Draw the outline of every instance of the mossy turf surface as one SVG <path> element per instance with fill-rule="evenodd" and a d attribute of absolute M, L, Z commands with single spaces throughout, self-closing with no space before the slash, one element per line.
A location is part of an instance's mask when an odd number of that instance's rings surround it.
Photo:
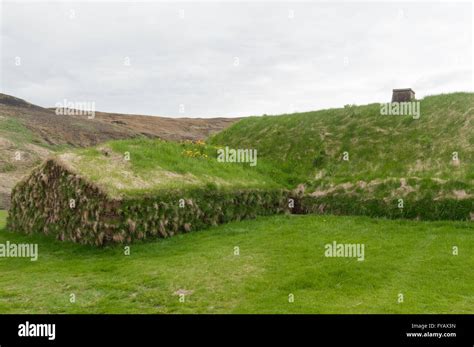
<path fill-rule="evenodd" d="M 175 189 L 188 189 L 201 188 L 209 186 L 225 189 L 258 188 L 276 188 L 282 185 L 277 183 L 266 173 L 259 172 L 247 163 L 229 163 L 217 161 L 218 146 L 208 146 L 203 142 L 184 141 L 179 143 L 139 138 L 140 139 L 113 141 L 96 147 L 66 152 L 59 156 L 62 161 L 70 165 L 74 171 L 82 175 L 102 188 L 110 195 L 116 197 L 132 197 L 149 196 L 164 190 Z"/>
<path fill-rule="evenodd" d="M 379 188 L 381 195 L 400 187 L 400 179 L 413 180 L 406 185 L 413 187 L 420 181 L 422 191 L 438 191 L 442 182 L 450 185 L 448 189 L 472 189 L 474 177 L 474 93 L 453 93 L 426 97 L 420 101 L 420 118 L 416 119 L 409 115 L 381 115 L 381 104 L 371 104 L 362 106 L 348 105 L 342 108 L 275 116 L 247 117 L 213 136 L 209 144 L 242 148 L 254 148 L 258 150 L 259 161 L 270 163 L 275 167 L 272 178 L 282 184 L 293 185 L 304 182 L 311 188 L 329 187 L 343 183 L 372 182 Z M 382 181 L 394 178 L 397 186 L 384 186 Z M 453 152 L 457 152 L 460 161 L 453 163 Z M 267 168 L 263 166 L 257 169 L 267 173 Z M 348 160 L 343 160 L 344 151 L 348 153 Z M 367 191 L 370 187 L 361 186 Z"/>
<path fill-rule="evenodd" d="M 139 242 L 131 246 L 129 257 L 125 255 L 123 246 L 99 248 L 57 241 L 45 235 L 23 235 L 5 230 L 4 226 L 6 214 L 3 210 L 0 214 L 0 243 L 38 243 L 39 257 L 35 263 L 25 258 L 0 258 L 0 312 L 7 313 L 474 313 L 474 276 L 469 276 L 474 265 L 474 252 L 473 225 L 468 222 L 430 222 L 372 219 L 365 217 L 310 216 L 288 216 L 260 217 L 255 220 L 234 222 L 198 232 L 194 232 L 152 242 Z M 329 258 L 324 255 L 325 245 L 334 241 L 341 243 L 360 243 L 365 245 L 365 261 L 359 261 L 355 258 Z M 70 294 L 76 294 L 76 303 L 70 303 Z M 185 303 L 179 302 L 179 294 L 185 294 Z M 289 293 L 294 295 L 294 303 L 288 303 Z M 453 246 L 458 246 L 459 255 L 453 255 Z M 404 303 L 398 303 L 399 294 L 403 294 Z M 234 254 L 238 246 L 239 255 Z"/>

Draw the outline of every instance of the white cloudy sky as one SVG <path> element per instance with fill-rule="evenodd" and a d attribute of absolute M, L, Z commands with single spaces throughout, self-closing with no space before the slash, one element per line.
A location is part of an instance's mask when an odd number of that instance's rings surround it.
<path fill-rule="evenodd" d="M 472 71 L 472 3 L 430 2 L 417 3 L 331 2 L 300 3 L 290 2 L 200 2 L 194 3 L 66 2 L 3 2 L 1 14 L 1 91 L 49 108 L 62 100 L 95 102 L 97 110 L 126 113 L 199 117 L 274 114 L 342 106 L 349 103 L 360 104 L 390 100 L 392 88 L 413 87 L 418 97 L 445 92 L 473 90 Z M 21 65 L 15 65 L 15 57 L 21 57 Z M 184 113 L 180 113 L 180 104 L 184 105 Z M 124 64 L 128 56 L 131 65 Z"/>

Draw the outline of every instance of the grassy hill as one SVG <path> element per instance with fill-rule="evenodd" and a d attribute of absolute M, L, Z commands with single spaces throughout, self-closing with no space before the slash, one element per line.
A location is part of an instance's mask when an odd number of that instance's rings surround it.
<path fill-rule="evenodd" d="M 421 116 L 418 120 L 410 116 L 380 115 L 380 104 L 360 106 L 348 105 L 343 108 L 276 116 L 250 117 L 242 120 L 212 137 L 209 144 L 239 148 L 254 148 L 258 150 L 259 163 L 264 162 L 273 165 L 272 179 L 288 187 L 293 187 L 300 183 L 304 183 L 308 192 L 318 196 L 323 196 L 339 190 L 345 194 L 362 194 L 379 198 L 411 195 L 419 198 L 428 194 L 433 199 L 447 198 L 460 199 L 472 198 L 474 173 L 474 93 L 454 93 L 426 97 L 420 101 Z M 453 160 L 453 152 L 457 152 L 459 161 Z M 348 161 L 343 160 L 344 151 L 348 153 Z M 263 166 L 259 170 L 268 173 L 268 168 Z"/>

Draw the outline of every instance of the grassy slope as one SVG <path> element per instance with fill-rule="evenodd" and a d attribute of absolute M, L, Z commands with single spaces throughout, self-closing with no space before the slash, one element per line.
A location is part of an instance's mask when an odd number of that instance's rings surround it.
<path fill-rule="evenodd" d="M 474 276 L 467 276 L 474 265 L 472 224 L 460 222 L 426 222 L 378 220 L 361 217 L 309 216 L 279 216 L 228 224 L 197 233 L 186 234 L 151 243 L 141 243 L 131 246 L 131 256 L 124 256 L 122 248 L 117 247 L 100 249 L 55 241 L 43 235 L 25 236 L 2 230 L 5 220 L 5 212 L 0 212 L 0 242 L 39 243 L 39 260 L 33 263 L 28 259 L 0 258 L 0 313 L 179 313 L 266 313 L 474 313 Z M 352 258 L 324 258 L 324 244 L 334 242 L 365 243 L 365 261 L 359 262 Z M 180 289 L 193 291 L 182 304 L 174 293 Z M 75 293 L 78 301 L 74 304 L 68 303 L 70 293 Z M 405 303 L 397 304 L 398 293 L 404 293 Z M 451 250 L 454 245 L 459 246 L 459 256 L 453 256 Z M 295 294 L 295 303 L 288 303 L 288 293 Z M 235 245 L 240 248 L 240 257 L 233 254 Z"/>
<path fill-rule="evenodd" d="M 178 143 L 140 138 L 142 139 L 112 141 L 94 148 L 81 149 L 73 151 L 71 156 L 70 151 L 60 157 L 66 161 L 77 171 L 84 175 L 115 196 L 123 195 L 128 196 L 135 196 L 150 193 L 157 190 L 175 188 L 187 188 L 200 187 L 208 185 L 219 186 L 223 188 L 274 188 L 279 186 L 273 180 L 246 164 L 236 163 L 218 163 L 216 157 L 217 149 L 200 143 L 184 142 Z M 127 151 L 130 155 L 130 161 L 124 160 L 124 156 Z M 105 150 L 108 154 L 104 155 Z"/>
<path fill-rule="evenodd" d="M 28 129 L 20 122 L 14 118 L 1 117 L 0 120 L 0 134 L 4 137 L 12 141 L 16 144 L 22 144 L 30 142 L 35 142 L 40 143 L 38 139 L 34 136 L 32 132 Z"/>
<path fill-rule="evenodd" d="M 278 169 L 272 177 L 289 186 L 305 181 L 311 186 L 326 186 L 345 182 L 370 181 L 392 177 L 397 178 L 417 177 L 429 181 L 424 188 L 437 184 L 430 179 L 437 178 L 449 181 L 452 189 L 471 189 L 474 176 L 474 126 L 473 122 L 474 110 L 474 93 L 454 93 L 427 97 L 421 100 L 421 118 L 416 120 L 408 116 L 381 116 L 379 104 L 357 106 L 280 116 L 249 117 L 244 119 L 214 136 L 211 140 L 211 144 L 241 148 L 258 148 L 259 160 L 270 161 Z M 453 167 L 452 154 L 455 150 L 459 153 L 460 167 Z M 343 151 L 349 152 L 349 161 L 341 161 Z"/>
<path fill-rule="evenodd" d="M 2 160 L 0 160 L 0 172 L 10 172 L 27 165 L 31 163 L 34 165 L 40 163 L 42 158 L 40 154 L 47 153 L 52 148 L 27 128 L 17 119 L 3 116 L 0 119 L 0 141 L 5 142 L 0 148 L 0 154 L 2 154 Z M 18 150 L 22 156 L 22 160 L 18 161 L 15 160 L 15 154 Z"/>
<path fill-rule="evenodd" d="M 54 150 L 58 150 L 67 146 L 52 146 L 47 143 L 38 135 L 34 133 L 19 120 L 13 117 L 2 115 L 0 109 L 0 209 L 9 207 L 11 189 L 15 183 L 19 181 L 21 177 L 28 174 L 34 166 L 39 164 Z M 16 157 L 19 152 L 20 158 Z"/>
<path fill-rule="evenodd" d="M 10 192 L 12 187 L 19 179 L 30 171 L 32 167 L 39 164 L 50 152 L 50 148 L 18 120 L 12 117 L 2 116 L 0 110 L 0 209 L 8 208 L 10 203 Z M 19 152 L 20 157 L 16 157 Z"/>

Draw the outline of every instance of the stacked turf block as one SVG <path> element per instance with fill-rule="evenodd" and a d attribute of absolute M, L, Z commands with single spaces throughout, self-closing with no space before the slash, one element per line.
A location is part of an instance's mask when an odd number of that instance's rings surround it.
<path fill-rule="evenodd" d="M 134 198 L 113 199 L 99 188 L 65 166 L 60 161 L 49 159 L 15 187 L 12 193 L 12 203 L 8 219 L 8 226 L 10 230 L 53 235 L 60 240 L 68 240 L 80 243 L 100 246 L 110 243 L 128 243 L 138 240 L 170 236 L 232 221 L 253 218 L 259 215 L 268 215 L 289 212 L 288 204 L 289 192 L 281 189 L 266 190 L 252 189 L 226 190 L 207 187 L 184 190 L 164 190 L 149 196 Z"/>

